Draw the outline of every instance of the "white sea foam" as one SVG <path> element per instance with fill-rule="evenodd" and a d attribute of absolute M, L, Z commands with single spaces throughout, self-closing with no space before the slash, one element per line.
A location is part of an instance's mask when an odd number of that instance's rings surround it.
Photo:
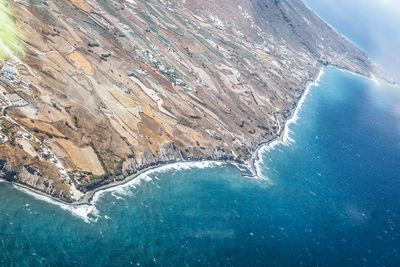
<path fill-rule="evenodd" d="M 308 84 L 305 91 L 300 100 L 293 114 L 290 119 L 286 121 L 282 135 L 277 139 L 259 148 L 256 161 L 254 164 L 257 177 L 265 177 L 265 179 L 270 180 L 264 176 L 262 172 L 262 166 L 264 165 L 263 154 L 275 149 L 279 145 L 289 146 L 291 143 L 295 143 L 295 140 L 291 136 L 293 132 L 291 131 L 290 127 L 292 124 L 296 124 L 299 118 L 299 114 L 307 97 L 310 93 L 311 88 L 318 86 L 321 78 L 324 73 L 324 68 L 321 69 L 315 81 Z"/>
<path fill-rule="evenodd" d="M 74 205 L 62 203 L 51 198 L 34 192 L 19 186 L 14 185 L 17 189 L 29 194 L 38 199 L 60 207 L 64 210 L 69 212 L 73 215 L 82 219 L 88 223 L 97 221 L 100 216 L 96 204 L 101 197 L 107 192 L 111 192 L 112 196 L 118 199 L 124 196 L 128 196 L 133 194 L 132 190 L 144 182 L 149 182 L 153 180 L 150 175 L 157 173 L 161 173 L 171 171 L 181 171 L 193 169 L 201 169 L 210 168 L 223 165 L 225 163 L 213 161 L 199 161 L 195 162 L 179 162 L 165 165 L 151 169 L 141 174 L 124 184 L 118 185 L 96 192 L 93 197 L 90 204 L 80 205 Z M 257 177 L 266 180 L 270 180 L 262 175 L 261 167 L 263 164 L 263 159 L 262 154 L 275 148 L 278 144 L 288 145 L 296 141 L 290 137 L 291 131 L 289 127 L 291 124 L 296 123 L 299 118 L 298 114 L 312 86 L 317 86 L 323 72 L 322 68 L 315 82 L 309 83 L 304 94 L 300 100 L 293 116 L 286 122 L 282 137 L 262 147 L 258 151 L 258 159 L 255 163 Z M 132 178 L 131 176 L 126 179 Z"/>
<path fill-rule="evenodd" d="M 111 195 L 118 200 L 124 199 L 122 197 L 114 192 L 112 192 Z"/>
<path fill-rule="evenodd" d="M 96 205 L 97 201 L 101 198 L 101 196 L 108 192 L 112 192 L 111 194 L 118 199 L 118 197 L 132 196 L 132 189 L 134 189 L 144 182 L 150 182 L 154 179 L 150 175 L 158 173 L 162 173 L 170 171 L 175 171 L 175 172 L 193 169 L 204 169 L 222 165 L 225 163 L 213 161 L 199 161 L 197 162 L 179 162 L 160 166 L 153 169 L 148 170 L 129 181 L 123 184 L 114 186 L 100 191 L 96 192 L 91 202 L 92 205 Z M 155 176 L 155 179 L 158 179 L 158 177 Z M 131 176 L 126 179 L 132 178 Z"/>
<path fill-rule="evenodd" d="M 110 192 L 113 197 L 120 199 L 124 196 L 131 196 L 133 193 L 132 189 L 137 188 L 142 182 L 150 182 L 153 180 L 150 175 L 157 173 L 163 173 L 169 171 L 180 171 L 194 169 L 200 169 L 209 168 L 222 165 L 222 162 L 206 161 L 201 161 L 197 162 L 182 162 L 165 165 L 151 169 L 141 174 L 124 184 L 119 185 L 102 190 L 95 193 L 90 204 L 75 205 L 63 203 L 46 196 L 17 185 L 12 185 L 17 189 L 32 196 L 37 199 L 58 206 L 62 209 L 81 219 L 87 223 L 96 222 L 100 216 L 99 212 L 96 205 L 98 201 L 105 193 Z M 126 179 L 132 178 L 131 176 Z M 0 180 L 1 183 L 4 180 Z"/>
<path fill-rule="evenodd" d="M 90 222 L 97 221 L 98 217 L 98 211 L 95 206 L 96 205 L 75 205 L 65 204 L 58 201 L 52 199 L 52 198 L 39 194 L 32 191 L 16 185 L 13 185 L 16 189 L 28 194 L 39 200 L 44 201 L 51 204 L 56 205 L 63 209 L 63 210 L 67 211 L 73 215 L 82 219 L 86 222 L 88 223 Z"/>
<path fill-rule="evenodd" d="M 153 179 L 150 175 L 158 173 L 162 173 L 170 171 L 175 171 L 175 172 L 193 169 L 201 169 L 210 168 L 223 165 L 225 163 L 213 161 L 199 161 L 195 162 L 179 162 L 165 165 L 151 169 L 139 175 L 126 183 L 101 190 L 95 193 L 90 204 L 77 206 L 60 203 L 52 199 L 42 195 L 37 194 L 25 189 L 21 189 L 33 195 L 37 198 L 59 206 L 63 209 L 81 218 L 86 222 L 90 222 L 97 221 L 99 214 L 96 204 L 101 197 L 107 192 L 111 192 L 112 196 L 118 199 L 125 196 L 130 196 L 133 194 L 132 190 L 138 187 L 141 183 L 153 181 Z M 292 132 L 290 129 L 290 125 L 297 122 L 299 118 L 299 113 L 312 87 L 318 86 L 320 79 L 324 72 L 323 67 L 318 75 L 317 79 L 313 82 L 308 84 L 306 89 L 298 104 L 298 105 L 291 118 L 286 122 L 283 133 L 280 138 L 260 148 L 258 152 L 258 159 L 255 165 L 258 179 L 270 180 L 262 175 L 261 167 L 263 164 L 263 159 L 262 154 L 276 148 L 275 147 L 280 144 L 287 145 L 296 141 L 291 136 Z M 131 176 L 126 179 L 132 178 Z"/>

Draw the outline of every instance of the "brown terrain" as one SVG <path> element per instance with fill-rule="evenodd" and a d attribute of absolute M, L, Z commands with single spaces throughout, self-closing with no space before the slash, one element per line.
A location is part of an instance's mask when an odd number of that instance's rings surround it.
<path fill-rule="evenodd" d="M 363 53 L 313 13 L 299 0 L 108 0 L 18 0 L 8 2 L 16 23 L 21 30 L 25 55 L 11 55 L 0 62 L 0 103 L 3 114 L 0 120 L 0 166 L 5 179 L 43 192 L 69 202 L 75 202 L 82 198 L 84 193 L 152 166 L 175 161 L 209 159 L 231 161 L 248 164 L 252 155 L 259 145 L 275 138 L 280 134 L 286 119 L 290 117 L 308 82 L 314 79 L 322 67 L 330 65 L 369 77 L 373 76 L 392 82 Z"/>

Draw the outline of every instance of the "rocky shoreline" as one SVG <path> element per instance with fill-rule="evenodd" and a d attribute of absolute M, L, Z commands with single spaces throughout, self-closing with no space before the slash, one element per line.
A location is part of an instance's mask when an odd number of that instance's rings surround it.
<path fill-rule="evenodd" d="M 136 172 L 125 177 L 121 181 L 116 181 L 102 185 L 92 190 L 85 192 L 82 198 L 73 202 L 67 202 L 60 198 L 47 194 L 28 185 L 9 181 L 5 179 L 0 179 L 1 180 L 8 182 L 16 186 L 19 186 L 41 196 L 48 197 L 57 202 L 64 204 L 77 206 L 82 205 L 88 205 L 92 204 L 92 201 L 95 194 L 101 191 L 126 184 L 145 173 L 170 164 L 179 163 L 192 163 L 205 161 L 218 162 L 229 164 L 237 168 L 241 172 L 244 177 L 259 177 L 256 167 L 256 163 L 259 159 L 261 149 L 268 147 L 272 142 L 283 141 L 284 134 L 287 127 L 287 123 L 291 120 L 296 113 L 296 110 L 302 106 L 300 104 L 306 95 L 307 91 L 311 85 L 316 83 L 318 80 L 325 67 L 321 67 L 314 80 L 310 80 L 305 83 L 305 88 L 302 95 L 297 102 L 294 109 L 291 111 L 291 115 L 286 119 L 283 126 L 280 130 L 278 135 L 270 140 L 261 143 L 257 145 L 256 149 L 252 151 L 252 155 L 247 162 L 233 159 L 225 160 L 227 159 L 208 159 L 204 160 L 202 159 L 180 160 L 174 160 L 166 162 L 157 162 L 149 166 L 144 167 Z"/>
<path fill-rule="evenodd" d="M 85 192 L 82 198 L 76 201 L 72 202 L 68 202 L 60 198 L 46 193 L 28 185 L 17 182 L 10 181 L 0 177 L 0 181 L 2 181 L 21 188 L 28 190 L 32 193 L 40 195 L 48 198 L 62 204 L 71 205 L 75 206 L 92 204 L 92 201 L 95 194 L 101 191 L 120 186 L 124 185 L 139 177 L 141 175 L 153 170 L 176 163 L 188 163 L 188 164 L 200 162 L 211 162 L 228 164 L 238 168 L 238 170 L 242 172 L 247 171 L 251 172 L 249 166 L 239 161 L 219 160 L 200 160 L 181 161 L 173 161 L 160 163 L 143 169 L 138 171 L 134 174 L 126 176 L 123 180 L 111 182 L 98 187 L 93 190 Z M 251 177 L 254 175 L 242 174 L 247 177 Z"/>
<path fill-rule="evenodd" d="M 283 126 L 275 137 L 269 140 L 261 142 L 252 150 L 250 159 L 245 162 L 233 158 L 227 159 L 227 155 L 220 158 L 211 158 L 211 156 L 206 159 L 197 159 L 193 158 L 189 160 L 173 160 L 162 162 L 156 162 L 138 169 L 135 173 L 129 174 L 122 179 L 104 184 L 92 190 L 87 191 L 78 201 L 68 202 L 59 197 L 53 196 L 37 189 L 29 185 L 0 178 L 1 181 L 9 182 L 10 184 L 21 187 L 31 192 L 51 199 L 62 204 L 77 206 L 84 205 L 91 205 L 94 197 L 98 192 L 124 185 L 137 178 L 141 175 L 161 167 L 176 163 L 192 163 L 209 161 L 212 162 L 218 162 L 232 165 L 240 171 L 244 177 L 261 178 L 256 165 L 260 158 L 261 150 L 266 148 L 277 142 L 284 142 L 285 134 L 287 130 L 288 124 L 294 117 L 300 108 L 312 85 L 317 85 L 320 78 L 323 73 L 324 69 L 330 67 L 369 79 L 373 79 L 362 74 L 333 65 L 328 64 L 321 67 L 313 80 L 309 80 L 304 83 L 304 89 L 301 95 L 291 111 L 289 116 L 284 120 Z M 384 81 L 394 85 L 396 82 L 385 79 Z"/>
<path fill-rule="evenodd" d="M 264 0 L 259 1 L 241 0 L 239 7 L 231 0 L 216 3 L 194 0 L 169 3 L 139 1 L 135 7 L 127 6 L 112 10 L 103 2 L 95 2 L 72 9 L 63 2 L 51 1 L 53 10 L 58 10 L 60 16 L 54 17 L 44 6 L 29 12 L 30 4 L 12 3 L 17 23 L 27 31 L 26 55 L 20 58 L 14 56 L 4 61 L 0 72 L 0 107 L 4 108 L 0 120 L 0 176 L 11 182 L 64 203 L 89 204 L 96 193 L 131 181 L 147 171 L 169 164 L 180 162 L 219 161 L 237 166 L 245 176 L 258 176 L 257 164 L 261 150 L 275 142 L 284 141 L 288 122 L 293 119 L 309 85 L 317 78 L 321 68 L 331 66 L 372 78 L 376 77 L 391 82 L 389 77 L 361 51 L 318 17 L 299 0 L 282 1 Z M 58 53 L 45 53 L 41 51 L 55 51 Z"/>

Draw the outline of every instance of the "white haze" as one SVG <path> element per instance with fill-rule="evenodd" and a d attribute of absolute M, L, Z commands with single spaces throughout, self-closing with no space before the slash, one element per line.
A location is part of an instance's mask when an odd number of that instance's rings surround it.
<path fill-rule="evenodd" d="M 305 0 L 306 4 L 315 11 L 325 20 L 357 44 L 361 48 L 386 71 L 396 78 L 398 84 L 400 80 L 400 0 Z"/>

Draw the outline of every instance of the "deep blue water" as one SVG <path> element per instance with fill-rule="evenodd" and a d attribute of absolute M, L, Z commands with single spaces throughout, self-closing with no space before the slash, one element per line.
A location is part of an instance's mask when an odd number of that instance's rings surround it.
<path fill-rule="evenodd" d="M 300 120 L 291 125 L 293 144 L 276 146 L 274 150 L 264 154 L 262 168 L 270 181 L 261 181 L 241 177 L 237 169 L 228 165 L 180 170 L 172 169 L 148 174 L 153 179 L 102 194 L 96 204 L 99 214 L 90 216 L 97 221 L 87 222 L 56 206 L 37 199 L 4 183 L 0 183 L 0 265 L 13 262 L 17 265 L 82 265 L 132 264 L 168 266 L 197 265 L 309 265 L 342 265 L 394 266 L 400 262 L 400 152 L 400 94 L 398 90 L 329 68 L 321 79 L 320 86 L 312 88 L 299 114 Z"/>
<path fill-rule="evenodd" d="M 287 145 L 281 144 L 263 155 L 262 171 L 269 181 L 243 178 L 237 169 L 228 165 L 219 165 L 206 168 L 183 168 L 178 166 L 143 176 L 143 181 L 105 193 L 96 201 L 96 211 L 89 214 L 88 221 L 56 205 L 40 200 L 5 183 L 0 183 L 0 266 L 73 265 L 103 266 L 114 265 L 177 266 L 271 266 L 315 265 L 330 266 L 400 266 L 400 90 L 332 69 L 327 69 L 318 86 L 312 88 L 301 109 L 297 123 L 290 126 L 293 142 Z"/>

